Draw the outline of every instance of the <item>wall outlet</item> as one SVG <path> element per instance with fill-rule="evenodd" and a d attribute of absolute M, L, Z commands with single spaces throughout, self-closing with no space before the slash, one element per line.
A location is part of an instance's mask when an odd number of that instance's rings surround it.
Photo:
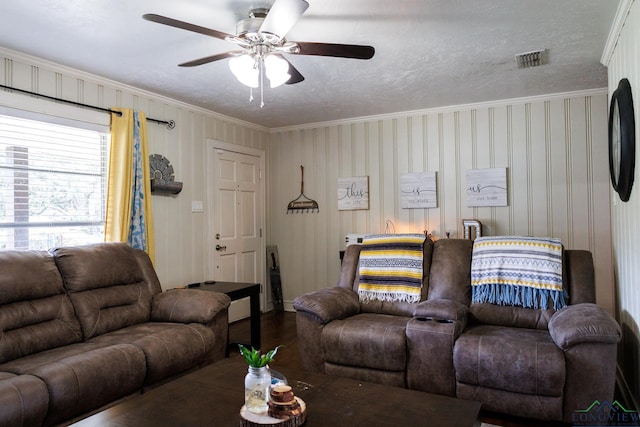
<path fill-rule="evenodd" d="M 348 233 L 345 237 L 345 246 L 348 246 L 354 244 L 359 244 L 361 245 L 366 234 Z"/>

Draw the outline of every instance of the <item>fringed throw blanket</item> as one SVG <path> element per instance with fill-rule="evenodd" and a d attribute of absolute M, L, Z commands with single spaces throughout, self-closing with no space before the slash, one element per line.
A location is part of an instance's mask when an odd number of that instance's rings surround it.
<path fill-rule="evenodd" d="M 502 305 L 522 306 L 526 308 L 547 309 L 549 297 L 553 301 L 553 305 L 556 310 L 566 306 L 562 277 L 562 245 L 560 239 L 511 236 L 481 237 L 474 241 L 471 271 L 472 297 L 473 302 L 486 302 Z"/>
<path fill-rule="evenodd" d="M 359 260 L 359 286 L 358 290 L 360 301 L 367 302 L 375 300 L 392 302 L 401 301 L 415 303 L 420 301 L 423 272 L 423 244 L 426 236 L 419 234 L 383 234 L 381 235 L 369 235 L 364 238 Z"/>

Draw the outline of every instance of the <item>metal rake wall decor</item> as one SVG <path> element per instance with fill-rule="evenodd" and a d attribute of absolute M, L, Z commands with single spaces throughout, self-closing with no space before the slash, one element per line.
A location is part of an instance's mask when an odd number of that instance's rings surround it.
<path fill-rule="evenodd" d="M 301 191 L 299 196 L 295 199 L 289 202 L 287 209 L 287 213 L 294 213 L 298 212 L 302 213 L 306 212 L 308 213 L 319 212 L 319 206 L 317 202 L 307 197 L 304 193 L 304 168 L 301 164 L 300 168 L 301 170 Z"/>

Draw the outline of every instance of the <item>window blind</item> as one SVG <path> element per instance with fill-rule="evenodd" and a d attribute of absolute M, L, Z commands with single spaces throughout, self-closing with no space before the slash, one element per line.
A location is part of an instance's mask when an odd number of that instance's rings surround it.
<path fill-rule="evenodd" d="M 0 115 L 0 249 L 25 249 L 44 250 L 60 246 L 72 246 L 102 241 L 104 230 L 109 134 L 105 132 L 29 119 Z"/>

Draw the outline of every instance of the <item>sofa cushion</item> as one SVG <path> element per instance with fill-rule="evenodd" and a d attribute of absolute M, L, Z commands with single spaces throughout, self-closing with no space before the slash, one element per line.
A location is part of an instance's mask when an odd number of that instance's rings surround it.
<path fill-rule="evenodd" d="M 145 384 L 150 384 L 177 374 L 207 362 L 207 356 L 214 346 L 216 338 L 211 328 L 196 323 L 186 324 L 155 322 L 139 324 L 108 333 L 91 339 L 88 343 L 95 344 L 129 343 L 141 349 L 144 353 L 146 358 L 147 373 Z"/>
<path fill-rule="evenodd" d="M 470 304 L 472 294 L 470 282 L 471 278 L 471 265 L 473 242 L 467 239 L 440 239 L 434 244 L 430 270 L 428 299 L 447 299 L 455 301 L 468 306 Z"/>
<path fill-rule="evenodd" d="M 53 251 L 54 257 L 68 291 L 86 339 L 129 326 L 149 321 L 151 309 L 152 290 L 137 259 L 135 250 L 123 243 L 103 243 L 85 246 L 58 248 Z"/>
<path fill-rule="evenodd" d="M 99 408 L 109 403 L 140 390 L 144 381 L 146 370 L 144 353 L 137 347 L 129 344 L 120 344 L 101 348 L 98 348 L 47 363 L 33 369 L 29 373 L 42 379 L 46 384 L 49 391 L 49 408 L 46 420 L 46 424 L 50 425 L 65 421 Z"/>
<path fill-rule="evenodd" d="M 79 324 L 74 316 L 74 311 L 67 295 L 56 295 L 50 297 L 10 304 L 0 309 L 0 363 L 50 349 L 80 341 L 82 336 Z"/>
<path fill-rule="evenodd" d="M 24 375 L 35 369 L 48 364 L 54 361 L 58 361 L 66 358 L 85 353 L 108 346 L 108 344 L 90 343 L 77 343 L 58 347 L 19 358 L 0 364 L 0 370 L 18 375 Z"/>
<path fill-rule="evenodd" d="M 552 307 L 545 310 L 510 306 L 504 306 L 488 303 L 472 303 L 469 310 L 470 316 L 470 323 L 484 324 L 489 325 L 547 330 L 549 321 L 556 311 Z"/>
<path fill-rule="evenodd" d="M 75 317 L 71 302 L 65 293 L 61 276 L 59 274 L 53 259 L 48 253 L 35 251 L 0 251 L 0 325 L 0 363 L 67 344 L 81 341 L 81 327 Z"/>
<path fill-rule="evenodd" d="M 363 313 L 341 320 L 336 320 L 326 325 L 322 333 L 321 342 L 322 350 L 326 361 L 337 364 L 392 371 L 403 371 L 406 366 L 406 324 L 412 318 L 408 317 L 369 313 Z"/>
<path fill-rule="evenodd" d="M 57 248 L 52 250 L 53 255 L 66 287 L 72 293 L 102 288 L 117 285 L 126 285 L 139 282 L 144 278 L 135 256 L 133 249 L 124 243 L 100 243 L 89 245 Z"/>
<path fill-rule="evenodd" d="M 457 383 L 472 385 L 524 394 L 559 397 L 563 395 L 565 379 L 565 366 L 564 353 L 555 345 L 548 332 L 540 330 L 483 325 L 468 328 L 455 342 L 453 358 Z"/>
<path fill-rule="evenodd" d="M 0 272 L 0 306 L 15 302 L 37 299 L 64 293 L 62 279 L 50 254 L 43 251 L 0 251 Z"/>
<path fill-rule="evenodd" d="M 0 373 L 0 425 L 5 426 L 31 426 L 42 425 L 48 410 L 49 394 L 45 383 L 37 377 L 29 375 L 22 375 L 18 376 L 6 373 Z"/>

